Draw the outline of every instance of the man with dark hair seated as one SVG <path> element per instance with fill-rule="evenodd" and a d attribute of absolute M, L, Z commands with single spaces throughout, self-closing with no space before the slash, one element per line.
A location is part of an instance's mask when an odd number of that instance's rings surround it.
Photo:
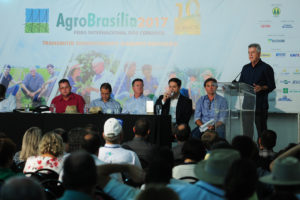
<path fill-rule="evenodd" d="M 56 111 L 56 113 L 64 113 L 66 110 L 67 106 L 72 106 L 76 107 L 77 111 L 78 112 L 82 113 L 84 112 L 84 108 L 85 102 L 82 96 L 76 94 L 71 92 L 71 87 L 69 82 L 67 79 L 63 79 L 59 81 L 59 90 L 61 94 L 62 95 L 57 96 L 52 100 L 51 104 L 54 104 Z"/>
<path fill-rule="evenodd" d="M 176 163 L 183 159 L 182 150 L 183 145 L 185 141 L 189 138 L 191 133 L 191 129 L 190 129 L 189 125 L 185 124 L 181 124 L 177 126 L 174 131 L 174 137 L 175 137 L 177 141 L 177 145 L 172 148 L 173 153 L 174 157 Z"/>
<path fill-rule="evenodd" d="M 66 158 L 64 165 L 63 183 L 66 188 L 66 190 L 60 200 L 66 200 L 70 199 L 77 200 L 93 200 L 93 194 L 97 181 L 97 177 L 96 166 L 93 158 L 87 152 L 79 151 L 80 152 L 75 152 Z"/>
<path fill-rule="evenodd" d="M 172 171 L 173 178 L 183 180 L 187 182 L 193 183 L 197 181 L 198 180 L 194 172 L 195 167 L 198 162 L 204 159 L 206 152 L 205 148 L 201 140 L 194 138 L 189 138 L 184 144 L 182 148 L 183 159 L 184 163 L 179 165 L 175 166 Z"/>
<path fill-rule="evenodd" d="M 133 131 L 135 135 L 134 138 L 130 141 L 123 143 L 122 147 L 133 151 L 136 153 L 140 160 L 143 168 L 147 167 L 148 163 L 149 163 L 152 156 L 152 152 L 154 147 L 154 145 L 147 141 L 147 138 L 150 133 L 150 128 L 149 123 L 145 118 L 141 118 L 135 122 L 135 126 L 133 127 Z"/>
<path fill-rule="evenodd" d="M 271 130 L 265 130 L 265 132 L 264 130 L 260 139 L 259 137 L 259 143 L 260 149 L 259 154 L 260 156 L 266 158 L 270 158 L 268 157 L 274 158 L 275 154 L 276 154 L 273 150 L 273 149 L 276 145 L 277 136 L 275 132 Z"/>
<path fill-rule="evenodd" d="M 46 196 L 42 187 L 40 183 L 39 183 L 34 179 L 33 178 L 17 176 L 18 177 L 13 177 L 6 181 L 2 187 L 1 190 L 0 199 L 3 200 L 46 200 Z"/>

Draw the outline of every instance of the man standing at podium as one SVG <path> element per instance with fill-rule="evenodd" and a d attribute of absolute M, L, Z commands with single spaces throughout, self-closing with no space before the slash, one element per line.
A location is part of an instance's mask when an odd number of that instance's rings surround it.
<path fill-rule="evenodd" d="M 260 138 L 262 134 L 263 130 L 267 130 L 267 126 L 268 108 L 269 108 L 268 101 L 268 94 L 276 88 L 274 78 L 274 72 L 272 67 L 268 64 L 264 62 L 260 59 L 261 52 L 261 48 L 259 44 L 254 44 L 248 45 L 248 54 L 250 62 L 243 67 L 239 81 L 250 85 L 254 87 L 254 91 L 256 94 L 255 122 L 258 134 L 258 138 Z M 242 116 L 243 125 L 243 129 L 244 135 L 247 135 L 253 138 L 253 115 L 247 114 Z M 247 108 L 247 99 L 245 96 L 243 104 L 243 109 Z"/>

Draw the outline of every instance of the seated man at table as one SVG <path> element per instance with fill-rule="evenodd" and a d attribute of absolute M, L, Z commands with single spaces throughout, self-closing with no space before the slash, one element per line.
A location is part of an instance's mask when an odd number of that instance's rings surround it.
<path fill-rule="evenodd" d="M 162 114 L 165 115 L 171 115 L 172 123 L 174 127 L 180 124 L 189 124 L 189 121 L 192 114 L 192 103 L 191 99 L 180 94 L 181 82 L 181 80 L 177 78 L 171 78 L 168 83 L 169 87 L 168 91 L 163 94 L 165 95 L 161 95 L 155 104 L 155 108 L 158 105 L 162 105 Z M 156 108 L 155 111 L 156 113 Z"/>
<path fill-rule="evenodd" d="M 121 111 L 121 107 L 120 103 L 111 98 L 111 94 L 112 90 L 111 85 L 108 83 L 103 83 L 100 88 L 101 98 L 98 98 L 92 101 L 90 105 L 90 107 L 101 107 L 103 113 L 115 114 L 119 114 Z"/>
<path fill-rule="evenodd" d="M 54 105 L 56 109 L 56 113 L 64 113 L 66 109 L 67 106 L 76 106 L 78 112 L 82 113 L 84 112 L 84 108 L 85 102 L 83 98 L 81 96 L 71 92 L 71 87 L 68 80 L 67 79 L 63 79 L 59 81 L 59 90 L 61 94 L 62 95 L 57 96 L 52 100 L 51 104 L 55 104 Z"/>
<path fill-rule="evenodd" d="M 199 129 L 200 126 L 213 119 L 214 121 L 214 125 L 208 125 L 208 129 L 211 130 L 216 130 L 216 131 L 220 137 L 225 138 L 225 120 L 227 116 L 228 107 L 226 99 L 216 93 L 217 87 L 217 80 L 213 78 L 208 78 L 204 83 L 204 87 L 206 91 L 207 95 L 201 96 L 199 100 L 197 101 L 196 106 L 194 117 L 195 123 L 197 126 L 192 132 L 192 136 L 200 138 L 201 137 L 201 133 Z"/>
<path fill-rule="evenodd" d="M 138 78 L 132 81 L 132 87 L 134 94 L 135 95 L 125 102 L 122 113 L 129 114 L 146 114 L 146 102 L 151 100 L 149 98 L 143 95 L 144 87 L 143 80 Z"/>

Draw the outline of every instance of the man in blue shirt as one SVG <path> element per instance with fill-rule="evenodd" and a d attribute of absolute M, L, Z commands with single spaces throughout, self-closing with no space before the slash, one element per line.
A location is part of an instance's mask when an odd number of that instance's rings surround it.
<path fill-rule="evenodd" d="M 133 97 L 132 97 L 128 100 L 124 104 L 122 113 L 129 114 L 146 114 L 146 102 L 151 100 L 149 98 L 143 95 L 144 86 L 143 81 L 143 80 L 138 78 L 132 81 L 132 88 L 134 93 Z"/>
<path fill-rule="evenodd" d="M 0 74 L 0 84 L 3 84 L 6 88 L 6 97 L 8 97 L 11 93 L 15 97 L 19 89 L 19 83 L 21 83 L 21 81 L 15 82 L 11 74 L 10 73 L 11 67 L 10 65 L 6 65 L 5 64 L 3 73 Z M 14 85 L 10 87 L 9 88 L 10 83 L 13 83 Z"/>
<path fill-rule="evenodd" d="M 42 91 L 40 93 L 38 98 L 42 97 L 43 96 L 47 98 L 49 98 L 50 94 L 51 94 L 52 90 L 53 89 L 59 74 L 60 73 L 54 70 L 54 66 L 52 64 L 48 64 L 47 66 L 47 70 L 50 76 L 48 80 L 44 83 L 42 87 Z"/>
<path fill-rule="evenodd" d="M 121 107 L 120 103 L 111 98 L 111 94 L 112 90 L 111 85 L 108 83 L 103 83 L 100 88 L 101 98 L 96 99 L 91 102 L 90 107 L 101 107 L 103 113 L 115 114 L 119 114 L 121 111 Z"/>
<path fill-rule="evenodd" d="M 26 96 L 28 96 L 33 99 L 34 102 L 38 101 L 38 97 L 42 89 L 42 88 L 44 81 L 43 77 L 38 73 L 37 73 L 35 68 L 31 68 L 30 71 L 30 73 L 26 75 L 23 81 L 22 88 L 22 90 Z"/>
<path fill-rule="evenodd" d="M 225 138 L 225 121 L 227 117 L 228 113 L 228 106 L 227 102 L 225 98 L 217 94 L 216 95 L 217 85 L 217 80 L 213 78 L 209 78 L 205 80 L 204 85 L 207 95 L 201 96 L 199 100 L 197 101 L 196 106 L 194 117 L 195 123 L 197 126 L 193 131 L 192 133 L 193 137 L 200 137 L 201 134 L 199 128 L 201 126 L 207 122 L 213 119 L 215 124 L 207 126 L 209 130 L 216 130 L 216 131 L 220 137 Z"/>
<path fill-rule="evenodd" d="M 258 134 L 258 138 L 260 138 L 263 131 L 267 129 L 267 125 L 268 109 L 269 108 L 268 101 L 268 94 L 276 88 L 275 83 L 274 76 L 274 72 L 271 66 L 264 62 L 260 58 L 261 52 L 261 48 L 259 44 L 250 44 L 248 47 L 248 52 L 250 63 L 244 66 L 241 72 L 241 75 L 239 81 L 250 85 L 254 87 L 254 91 L 256 94 L 255 122 Z M 253 136 L 253 115 L 249 115 L 245 114 L 247 115 L 243 115 L 242 122 L 243 120 L 243 130 L 244 134 L 252 138 Z M 254 102 L 248 102 L 254 99 L 244 97 L 243 109 L 247 109 L 247 105 L 252 103 L 254 106 Z"/>

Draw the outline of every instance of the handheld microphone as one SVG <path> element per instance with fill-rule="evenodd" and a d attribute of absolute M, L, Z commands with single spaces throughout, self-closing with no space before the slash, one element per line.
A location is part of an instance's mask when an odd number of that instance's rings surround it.
<path fill-rule="evenodd" d="M 236 79 L 240 76 L 241 72 L 234 78 L 235 79 L 231 82 L 233 83 L 237 83 L 237 80 Z"/>
<path fill-rule="evenodd" d="M 174 92 L 171 92 L 170 95 L 170 97 L 173 97 L 174 96 Z"/>

